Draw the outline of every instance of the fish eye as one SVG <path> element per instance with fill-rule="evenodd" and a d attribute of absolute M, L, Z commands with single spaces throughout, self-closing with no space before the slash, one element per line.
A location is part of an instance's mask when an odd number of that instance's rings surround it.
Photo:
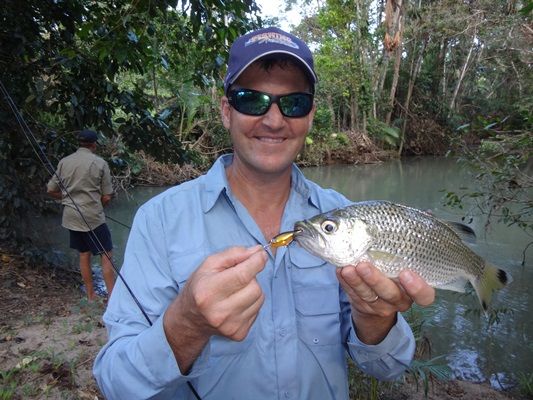
<path fill-rule="evenodd" d="M 322 222 L 321 227 L 322 230 L 327 233 L 334 233 L 337 229 L 337 224 L 334 222 L 329 220 L 325 220 L 327 221 Z"/>

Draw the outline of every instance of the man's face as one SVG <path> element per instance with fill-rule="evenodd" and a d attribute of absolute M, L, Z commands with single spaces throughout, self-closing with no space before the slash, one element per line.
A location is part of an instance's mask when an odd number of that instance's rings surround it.
<path fill-rule="evenodd" d="M 311 128 L 315 108 L 306 116 L 299 118 L 284 117 L 281 113 L 277 104 L 272 104 L 267 113 L 261 116 L 252 116 L 239 113 L 228 102 L 227 98 L 223 97 L 221 105 L 223 124 L 230 132 L 234 150 L 234 164 L 253 173 L 266 174 L 279 174 L 287 171 L 301 149 L 307 134 Z M 267 71 L 254 63 L 244 71 L 233 87 L 257 90 L 274 95 L 282 95 L 297 92 L 310 92 L 309 84 L 303 72 L 295 66 L 287 65 L 282 68 L 276 65 Z"/>

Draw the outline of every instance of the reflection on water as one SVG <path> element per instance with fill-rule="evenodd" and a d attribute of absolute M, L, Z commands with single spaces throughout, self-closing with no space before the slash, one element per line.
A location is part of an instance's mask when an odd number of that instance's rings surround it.
<path fill-rule="evenodd" d="M 470 224 L 478 236 L 478 243 L 472 248 L 486 259 L 508 271 L 513 277 L 514 282 L 495 296 L 493 303 L 495 308 L 506 307 L 515 313 L 503 315 L 500 323 L 492 326 L 488 325 L 485 317 L 471 312 L 480 308 L 474 296 L 439 290 L 434 311 L 426 325 L 427 334 L 432 342 L 432 356 L 445 354 L 456 376 L 462 379 L 477 381 L 490 381 L 495 388 L 505 387 L 515 372 L 533 372 L 533 321 L 528 312 L 532 303 L 532 297 L 528 292 L 528 287 L 533 279 L 533 247 L 528 252 L 525 266 L 521 267 L 522 251 L 531 239 L 517 228 L 509 228 L 494 222 L 487 232 L 484 228 L 486 220 L 483 216 L 475 216 Z M 453 160 L 440 158 L 421 158 L 402 161 L 394 161 L 376 165 L 319 167 L 302 169 L 305 175 L 325 187 L 331 187 L 341 192 L 354 201 L 377 199 L 390 200 L 422 209 L 431 209 L 436 216 L 448 220 L 461 221 L 462 211 L 443 207 L 443 190 L 456 191 L 463 186 L 475 191 L 476 185 L 471 176 Z M 129 196 L 120 195 L 105 212 L 110 216 L 123 224 L 131 226 L 134 214 L 140 205 L 165 189 L 140 187 L 131 191 Z M 47 241 L 51 248 L 62 250 L 74 260 L 76 255 L 68 249 L 68 235 L 60 226 L 60 216 L 55 216 L 52 221 L 47 220 L 46 226 L 38 229 L 41 242 Z M 108 220 L 114 243 L 114 257 L 118 266 L 122 265 L 122 257 L 129 230 L 120 224 Z"/>

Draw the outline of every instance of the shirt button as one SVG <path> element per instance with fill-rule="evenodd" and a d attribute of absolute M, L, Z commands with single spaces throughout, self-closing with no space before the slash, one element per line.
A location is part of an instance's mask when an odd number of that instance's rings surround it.
<path fill-rule="evenodd" d="M 319 343 L 319 339 L 318 338 L 314 338 L 313 341 L 314 344 L 318 344 Z"/>
<path fill-rule="evenodd" d="M 289 392 L 287 391 L 285 391 L 284 394 L 285 398 L 290 398 L 291 396 Z"/>
<path fill-rule="evenodd" d="M 286 330 L 285 328 L 281 328 L 279 332 L 279 334 L 282 338 L 283 337 L 286 335 Z"/>

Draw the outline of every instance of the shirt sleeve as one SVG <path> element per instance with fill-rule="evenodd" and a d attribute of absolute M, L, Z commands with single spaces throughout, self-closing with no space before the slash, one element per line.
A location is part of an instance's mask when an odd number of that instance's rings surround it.
<path fill-rule="evenodd" d="M 382 342 L 376 345 L 368 345 L 361 342 L 356 335 L 356 331 L 352 320 L 349 338 L 347 343 L 349 355 L 366 374 L 373 376 L 380 380 L 394 380 L 404 373 L 411 363 L 415 349 L 415 340 L 411 329 L 406 321 L 400 313 L 398 313 L 397 322 L 392 328 Z"/>
<path fill-rule="evenodd" d="M 61 163 L 59 163 L 57 168 L 55 172 L 47 184 L 47 191 L 52 192 L 56 192 L 61 190 L 58 179 Z"/>
<path fill-rule="evenodd" d="M 184 398 L 187 390 L 186 382 L 202 374 L 208 366 L 210 349 L 208 344 L 187 375 L 180 371 L 163 329 L 163 315 L 168 305 L 177 295 L 179 291 L 178 285 L 172 279 L 169 266 L 163 254 L 166 254 L 163 225 L 155 218 L 147 218 L 141 207 L 135 218 L 129 238 L 121 274 L 136 297 L 150 321 L 145 318 L 121 279 L 118 280 L 103 318 L 108 330 L 109 339 L 96 358 L 93 372 L 101 390 L 107 399 L 130 398 Z"/>
<path fill-rule="evenodd" d="M 104 195 L 110 195 L 114 193 L 113 187 L 112 184 L 112 180 L 110 170 L 108 163 L 104 161 L 103 172 L 101 188 L 103 196 Z"/>
<path fill-rule="evenodd" d="M 357 336 L 356 328 L 353 322 L 351 308 L 348 298 L 343 289 L 339 287 L 340 292 L 341 310 L 341 326 L 342 332 L 346 345 L 346 349 L 349 355 L 363 372 L 380 380 L 394 380 L 403 374 L 409 366 L 412 360 L 416 346 L 414 336 L 410 327 L 402 315 L 398 312 L 396 324 L 391 329 L 388 334 L 379 344 L 373 345 L 369 345 L 361 342 Z"/>

